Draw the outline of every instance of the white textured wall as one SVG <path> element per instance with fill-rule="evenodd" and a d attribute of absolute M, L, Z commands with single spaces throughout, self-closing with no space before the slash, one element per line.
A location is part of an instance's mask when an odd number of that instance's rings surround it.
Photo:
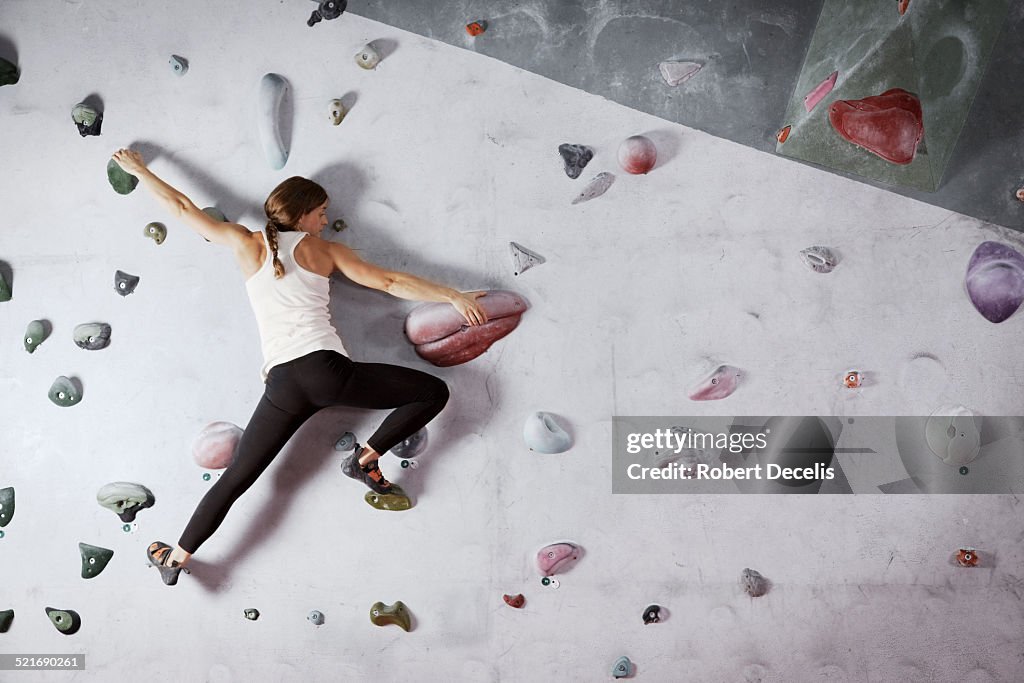
<path fill-rule="evenodd" d="M 987 414 L 1022 414 L 1021 313 L 996 327 L 974 312 L 961 286 L 969 254 L 985 238 L 1020 244 L 1016 234 L 646 116 L 497 62 L 352 16 L 306 28 L 313 3 L 266 3 L 241 10 L 185 0 L 176 3 L 6 2 L 0 5 L 0 38 L 16 49 L 23 80 L 1 89 L 0 258 L 14 269 L 14 300 L 0 305 L 0 486 L 15 486 L 19 507 L 0 544 L 0 609 L 15 608 L 15 624 L 0 639 L 0 652 L 85 652 L 89 670 L 76 680 L 128 680 L 144 670 L 167 680 L 251 681 L 308 680 L 604 680 L 621 653 L 634 659 L 638 679 L 670 681 L 1009 681 L 1024 678 L 1024 548 L 1019 500 L 1011 496 L 612 496 L 611 415 L 766 414 L 926 414 L 942 403 L 959 402 Z M 175 588 L 165 588 L 143 557 L 150 539 L 174 541 L 208 485 L 189 455 L 192 437 L 211 420 L 245 423 L 261 392 L 257 332 L 232 257 L 167 218 L 143 191 L 120 197 L 106 183 L 108 154 L 126 144 L 145 150 L 154 170 L 203 206 L 216 203 L 233 219 L 259 229 L 263 198 L 278 181 L 295 173 L 317 178 L 332 194 L 331 214 L 352 226 L 339 237 L 372 261 L 465 288 L 513 288 L 533 303 L 517 331 L 470 364 L 436 371 L 454 390 L 448 409 L 431 425 L 431 448 L 418 470 L 401 470 L 389 455 L 383 467 L 418 499 L 410 513 L 380 513 L 364 504 L 359 486 L 341 475 L 332 443 L 347 428 L 368 436 L 381 414 L 334 408 L 313 418 L 233 511 Z M 334 318 L 354 358 L 423 367 L 400 332 L 409 303 L 339 282 L 332 286 Z M 270 70 L 290 80 L 295 108 L 290 160 L 281 173 L 268 168 L 255 138 L 254 98 L 259 78 Z M 93 499 L 99 486 L 116 479 L 145 483 L 158 497 L 131 534 Z M 538 456 L 520 439 L 523 418 L 534 409 L 556 412 L 570 424 L 577 443 L 566 455 Z M 693 404 L 684 390 L 718 360 L 744 367 L 749 381 L 724 403 Z M 587 552 L 556 590 L 541 588 L 532 555 L 545 543 L 569 539 Z M 662 159 L 650 176 L 628 177 L 613 161 L 619 140 L 640 132 L 657 141 Z M 71 107 L 92 92 L 103 98 L 103 135 L 81 139 L 70 119 Z M 370 604 L 405 600 L 417 620 L 412 633 L 369 624 Z M 597 155 L 577 182 L 565 177 L 555 148 L 566 141 L 591 145 Z M 75 324 L 96 320 L 113 324 L 110 348 L 86 353 L 70 341 Z M 831 276 L 813 275 L 795 255 L 810 244 L 832 245 L 844 260 Z M 78 541 L 115 549 L 110 567 L 92 581 L 79 578 Z M 66 410 L 49 403 L 46 389 L 59 374 L 82 378 L 85 400 Z M 576 207 L 568 203 L 588 179 L 604 169 L 619 176 L 608 195 Z M 996 554 L 995 568 L 962 571 L 947 562 L 962 543 Z M 543 254 L 549 262 L 514 278 L 506 249 L 512 239 Z M 80 633 L 63 637 L 46 620 L 44 606 L 75 609 L 84 617 Z M 737 586 L 743 567 L 756 568 L 775 583 L 769 595 L 752 601 Z M 35 317 L 51 320 L 54 334 L 32 356 L 22 350 L 23 329 Z M 351 55 L 368 40 L 383 41 L 388 55 L 375 72 L 359 70 Z M 326 121 L 326 101 L 347 94 L 356 104 L 340 128 Z M 122 300 L 111 288 L 116 268 L 142 276 L 136 293 Z M 838 382 L 850 366 L 869 373 L 874 385 L 851 395 Z M 141 233 L 152 219 L 168 222 L 169 239 L 159 248 Z M 640 612 L 655 601 L 672 613 L 662 624 L 643 626 Z M 188 58 L 191 71 L 178 79 L 165 62 L 172 52 Z M 525 593 L 527 608 L 515 612 L 500 601 L 502 593 Z M 910 361 L 920 351 L 937 355 L 942 367 Z M 327 615 L 320 629 L 305 621 L 311 608 Z M 262 611 L 257 623 L 241 617 L 247 606 Z"/>

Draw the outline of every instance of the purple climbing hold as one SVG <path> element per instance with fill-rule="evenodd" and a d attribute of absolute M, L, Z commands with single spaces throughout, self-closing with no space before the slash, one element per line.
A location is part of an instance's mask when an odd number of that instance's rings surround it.
<path fill-rule="evenodd" d="M 965 284 L 969 297 L 976 308 L 985 318 L 994 323 L 999 323 L 1010 317 L 1024 301 L 1024 255 L 1007 245 L 987 240 L 977 247 L 970 260 L 965 279 Z"/>

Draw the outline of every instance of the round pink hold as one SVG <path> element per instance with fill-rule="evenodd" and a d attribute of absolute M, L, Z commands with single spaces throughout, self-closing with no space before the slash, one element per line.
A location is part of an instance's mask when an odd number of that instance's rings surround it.
<path fill-rule="evenodd" d="M 630 137 L 623 141 L 618 150 L 618 160 L 622 169 L 631 174 L 646 174 L 655 166 L 657 159 L 657 150 L 653 142 L 645 136 L 639 135 Z"/>
<path fill-rule="evenodd" d="M 224 469 L 231 463 L 243 431 L 240 427 L 228 422 L 215 422 L 206 426 L 196 438 L 193 444 L 193 457 L 199 466 L 210 469 Z"/>

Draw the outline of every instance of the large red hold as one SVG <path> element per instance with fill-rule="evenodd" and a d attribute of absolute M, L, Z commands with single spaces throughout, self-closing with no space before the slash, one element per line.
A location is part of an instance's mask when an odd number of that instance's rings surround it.
<path fill-rule="evenodd" d="M 528 307 L 526 300 L 515 292 L 500 290 L 493 290 L 477 300 L 488 316 L 488 322 L 478 326 L 469 326 L 454 307 L 445 303 L 427 303 L 413 310 L 406 319 L 405 328 L 406 337 L 415 345 L 417 355 L 437 366 L 446 367 L 464 363 L 484 353 L 494 342 L 510 333 L 518 324 L 522 315 Z"/>
<path fill-rule="evenodd" d="M 916 96 L 902 89 L 895 88 L 878 95 L 858 100 L 838 100 L 829 107 L 829 120 L 834 129 L 845 139 L 894 164 L 905 165 L 912 162 L 924 131 L 921 104 Z"/>

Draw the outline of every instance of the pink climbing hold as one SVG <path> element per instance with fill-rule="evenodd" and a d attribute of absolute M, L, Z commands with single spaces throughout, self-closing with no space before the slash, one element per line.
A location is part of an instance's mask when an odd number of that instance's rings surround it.
<path fill-rule="evenodd" d="M 439 367 L 447 367 L 467 362 L 484 353 L 494 342 L 510 333 L 519 324 L 522 314 L 529 308 L 526 300 L 517 293 L 503 290 L 493 290 L 477 300 L 488 316 L 488 321 L 482 325 L 470 326 L 454 307 L 446 303 L 428 303 L 414 309 L 406 318 L 405 333 L 420 357 Z"/>
<path fill-rule="evenodd" d="M 228 422 L 219 421 L 210 424 L 203 428 L 194 441 L 192 450 L 194 459 L 199 466 L 209 469 L 222 469 L 227 467 L 231 462 L 243 431 L 240 427 Z"/>
<path fill-rule="evenodd" d="M 537 552 L 537 566 L 543 576 L 552 576 L 568 566 L 572 562 L 578 559 L 580 548 L 573 543 L 561 542 L 546 546 Z"/>
<path fill-rule="evenodd" d="M 690 393 L 689 398 L 696 401 L 724 399 L 735 391 L 739 384 L 741 376 L 740 369 L 730 365 L 720 365 L 696 385 Z"/>
<path fill-rule="evenodd" d="M 805 110 L 809 112 L 827 95 L 832 91 L 837 80 L 838 75 L 838 71 L 834 71 L 825 79 L 807 94 L 804 99 Z"/>

